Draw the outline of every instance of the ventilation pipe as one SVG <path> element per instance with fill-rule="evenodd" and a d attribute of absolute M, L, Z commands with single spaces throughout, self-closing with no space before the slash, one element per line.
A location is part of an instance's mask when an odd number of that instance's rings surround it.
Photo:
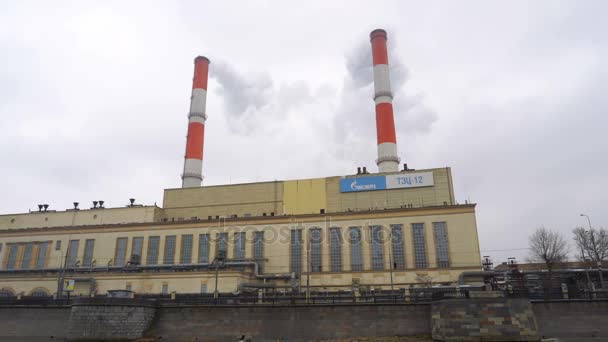
<path fill-rule="evenodd" d="M 370 38 L 372 47 L 374 86 L 374 96 L 376 115 L 377 141 L 378 158 L 376 162 L 378 166 L 379 172 L 398 172 L 400 160 L 398 156 L 392 102 L 393 96 L 391 91 L 387 47 L 387 34 L 385 30 L 377 29 L 370 33 Z"/>
<path fill-rule="evenodd" d="M 202 172 L 203 151 L 204 139 L 204 127 L 206 119 L 206 101 L 208 77 L 208 71 L 210 62 L 208 58 L 201 56 L 197 56 L 194 61 L 195 66 L 194 71 L 193 86 L 190 106 L 188 131 L 184 165 L 182 177 L 182 188 L 200 187 L 203 179 Z"/>

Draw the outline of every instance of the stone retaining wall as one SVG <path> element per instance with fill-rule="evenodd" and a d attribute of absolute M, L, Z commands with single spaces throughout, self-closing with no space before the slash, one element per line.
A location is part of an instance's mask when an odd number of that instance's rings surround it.
<path fill-rule="evenodd" d="M 434 302 L 431 306 L 432 336 L 434 340 L 443 341 L 540 341 L 536 320 L 530 302 L 526 299 L 483 298 L 453 299 Z"/>
<path fill-rule="evenodd" d="M 134 301 L 126 299 L 122 299 L 118 301 L 109 301 L 83 300 L 73 304 L 70 314 L 67 335 L 68 341 L 115 341 L 134 340 L 143 337 L 144 333 L 151 325 L 156 312 L 155 303 L 144 303 L 140 301 Z"/>

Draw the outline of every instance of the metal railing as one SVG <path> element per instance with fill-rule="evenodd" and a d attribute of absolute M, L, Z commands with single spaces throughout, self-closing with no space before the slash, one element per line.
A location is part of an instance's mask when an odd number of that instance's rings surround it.
<path fill-rule="evenodd" d="M 249 293 L 245 292 L 236 294 L 230 293 L 220 293 L 216 296 L 212 293 L 135 294 L 133 298 L 111 298 L 104 295 L 98 295 L 91 298 L 86 296 L 57 299 L 50 297 L 0 297 L 0 306 L 58 306 L 81 305 L 155 305 L 164 306 L 229 305 L 257 305 L 280 306 L 315 305 L 374 305 L 397 304 L 427 304 L 434 301 L 458 298 L 469 298 L 469 291 L 481 291 L 481 288 L 471 287 L 464 288 L 444 287 L 431 287 L 427 288 L 413 288 L 390 291 L 354 291 L 314 292 L 307 296 L 306 292 L 289 292 Z M 608 300 L 608 290 L 571 289 L 566 293 L 557 289 L 550 291 L 544 291 L 540 289 L 510 289 L 504 292 L 506 298 L 526 298 L 532 301 L 579 300 Z"/>
<path fill-rule="evenodd" d="M 4 297 L 0 298 L 0 306 L 68 306 L 72 304 L 73 300 L 65 298 L 63 299 L 56 299 L 52 297 L 33 297 L 25 296 L 20 298 L 16 297 Z"/>
<path fill-rule="evenodd" d="M 608 299 L 608 290 L 600 289 L 588 290 L 590 289 L 568 289 L 567 292 L 560 289 L 554 289 L 548 290 L 540 288 L 542 289 L 517 289 L 505 291 L 505 296 L 512 298 L 526 298 L 532 301 L 570 300 L 604 300 Z"/>

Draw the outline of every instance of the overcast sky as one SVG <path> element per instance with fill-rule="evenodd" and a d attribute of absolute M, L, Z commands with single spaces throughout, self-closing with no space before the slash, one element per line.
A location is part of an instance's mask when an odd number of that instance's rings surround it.
<path fill-rule="evenodd" d="M 352 174 L 358 165 L 375 171 L 376 145 L 369 34 L 374 27 L 388 30 L 398 146 L 402 160 L 414 168 L 452 167 L 457 201 L 475 202 L 482 253 L 502 262 L 507 256 L 525 257 L 528 234 L 541 225 L 564 232 L 570 240 L 572 227 L 588 224 L 580 212 L 590 215 L 593 226 L 608 226 L 608 138 L 604 135 L 608 127 L 608 1 L 476 1 L 468 2 L 342 1 L 180 1 L 98 1 L 15 1 L 0 4 L 0 214 L 26 212 L 40 203 L 50 203 L 51 209 L 64 210 L 77 200 L 86 208 L 92 200 L 105 200 L 108 206 L 124 206 L 132 196 L 144 204 L 162 204 L 162 189 L 180 187 L 194 58 L 198 54 L 211 58 L 203 171 L 206 185 Z"/>

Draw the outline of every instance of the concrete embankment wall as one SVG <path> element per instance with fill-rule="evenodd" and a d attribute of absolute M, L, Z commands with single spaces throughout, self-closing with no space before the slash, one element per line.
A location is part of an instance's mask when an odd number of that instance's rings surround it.
<path fill-rule="evenodd" d="M 67 336 L 69 318 L 71 309 L 69 306 L 63 307 L 35 307 L 31 306 L 23 307 L 16 306 L 12 307 L 0 307 L 0 341 L 63 341 Z"/>
<path fill-rule="evenodd" d="M 304 341 L 346 337 L 383 336 L 431 334 L 431 304 L 403 304 L 397 305 L 292 306 L 288 307 L 245 306 L 164 306 L 156 308 L 156 313 L 150 328 L 143 334 L 161 341 L 234 341 L 242 335 L 254 337 L 252 341 Z M 532 306 L 540 336 L 558 338 L 560 342 L 586 340 L 608 340 L 608 301 L 556 301 L 552 302 L 533 302 Z M 71 310 L 83 310 L 83 307 L 53 306 L 14 306 L 0 306 L 0 341 L 64 341 L 68 338 Z M 149 322 L 151 316 L 129 314 L 131 309 L 121 308 L 123 312 L 132 318 L 143 317 Z M 89 320 L 100 319 L 89 315 Z M 143 320 L 138 320 L 141 329 Z M 72 329 L 78 326 L 73 324 Z"/>
<path fill-rule="evenodd" d="M 554 301 L 550 302 L 533 302 L 532 306 L 538 325 L 539 331 L 543 337 L 559 337 L 561 341 L 589 339 L 600 341 L 608 341 L 608 301 Z"/>
<path fill-rule="evenodd" d="M 252 336 L 254 341 L 306 341 L 322 339 L 359 336 L 430 335 L 430 305 L 412 304 L 410 305 L 357 305 L 323 306 L 265 307 L 256 306 L 246 307 L 165 307 L 158 309 L 155 323 L 149 336 L 160 337 L 164 340 L 177 341 L 207 340 L 212 341 L 236 341 L 241 335 Z"/>

